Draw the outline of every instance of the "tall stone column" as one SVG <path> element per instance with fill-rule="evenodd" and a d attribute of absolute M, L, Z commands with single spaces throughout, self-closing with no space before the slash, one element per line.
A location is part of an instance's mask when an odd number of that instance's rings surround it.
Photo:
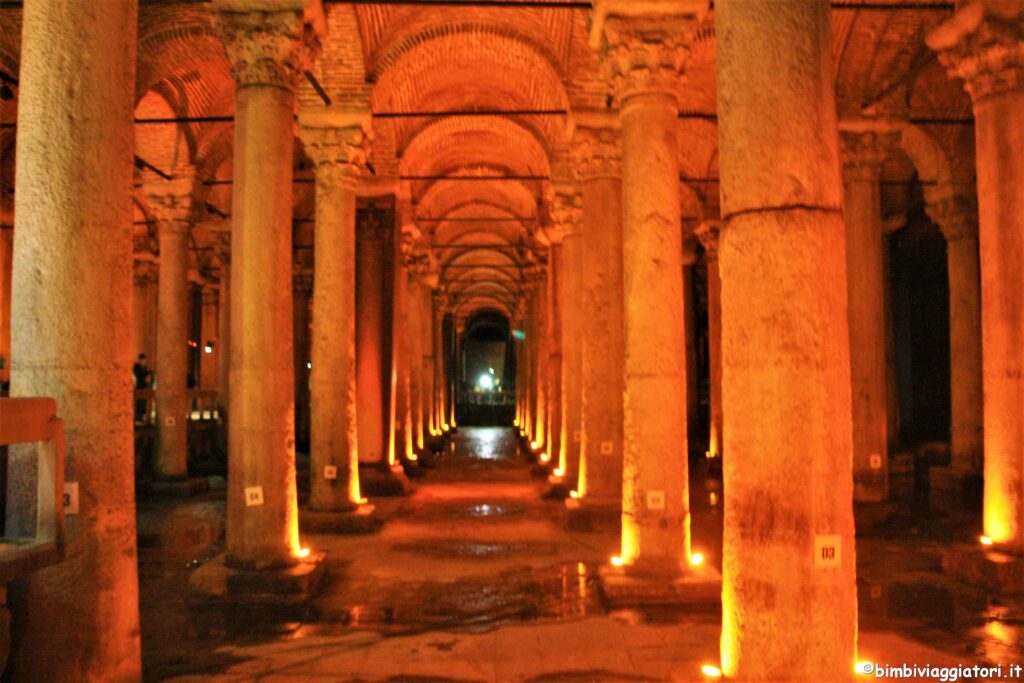
<path fill-rule="evenodd" d="M 579 476 L 582 417 L 582 284 L 583 276 L 582 197 L 575 186 L 563 185 L 556 188 L 552 208 L 552 222 L 561 239 L 561 270 L 558 279 L 561 328 L 561 424 L 559 465 L 563 482 L 571 490 L 577 489 Z"/>
<path fill-rule="evenodd" d="M 948 481 L 940 481 L 947 470 L 932 467 L 933 494 L 945 489 L 948 493 L 947 500 L 955 505 L 961 502 L 965 480 L 981 476 L 983 461 L 983 431 L 982 339 L 981 282 L 979 256 L 978 217 L 974 198 L 954 197 L 927 207 L 928 216 L 937 224 L 946 240 L 949 293 L 951 387 L 951 466 Z"/>
<path fill-rule="evenodd" d="M 227 418 L 230 395 L 230 359 L 231 337 L 231 277 L 230 232 L 219 232 L 218 239 L 219 282 L 217 353 L 218 357 L 218 372 L 217 383 L 219 412 L 222 420 Z"/>
<path fill-rule="evenodd" d="M 545 357 L 549 404 L 549 415 L 545 450 L 549 462 L 558 462 L 561 450 L 562 412 L 562 394 L 561 383 L 562 361 L 561 320 L 561 288 L 562 264 L 560 235 L 557 242 L 553 237 L 549 242 L 548 259 L 548 274 L 545 293 L 548 303 L 547 325 L 544 331 L 546 342 Z"/>
<path fill-rule="evenodd" d="M 419 268 L 411 261 L 407 268 L 407 281 L 409 309 L 408 328 L 409 394 L 413 453 L 421 451 L 425 448 L 427 430 L 425 424 L 423 406 L 423 380 L 422 376 L 423 338 L 422 326 L 423 314 L 422 306 L 423 299 L 419 277 Z"/>
<path fill-rule="evenodd" d="M 311 394 L 310 510 L 322 512 L 353 510 L 361 501 L 359 475 L 356 373 L 356 185 L 360 169 L 366 158 L 370 118 L 367 112 L 354 113 L 330 108 L 300 111 L 300 134 L 307 154 L 315 165 L 316 189 L 316 221 L 314 235 L 314 269 Z"/>
<path fill-rule="evenodd" d="M 544 279 L 543 275 L 539 275 L 531 284 L 533 288 L 532 296 L 534 303 L 534 319 L 532 327 L 534 331 L 534 350 L 536 370 L 536 396 L 535 434 L 533 440 L 540 449 L 547 448 L 546 438 L 548 429 L 549 413 L 547 378 L 545 358 L 546 342 L 544 333 L 547 314 L 547 300 L 545 296 Z"/>
<path fill-rule="evenodd" d="M 735 680 L 852 680 L 856 652 L 857 612 L 853 505 L 851 403 L 844 218 L 831 54 L 830 6 L 826 0 L 790 3 L 719 0 L 715 3 L 722 218 L 719 253 L 721 283 L 723 398 L 729 416 L 723 465 L 725 487 L 721 653 L 723 674 Z"/>
<path fill-rule="evenodd" d="M 316 43 L 313 19 L 300 10 L 256 11 L 266 3 L 219 0 L 217 18 L 237 85 L 232 211 L 231 325 L 229 451 L 229 474 L 227 504 L 227 563 L 235 568 L 270 569 L 294 565 L 300 552 L 295 475 L 292 277 L 292 245 L 293 117 L 296 85 Z"/>
<path fill-rule="evenodd" d="M 293 263 L 293 364 L 295 395 L 294 412 L 295 428 L 295 443 L 302 448 L 310 448 L 311 419 L 311 331 L 313 275 L 308 265 L 302 266 Z"/>
<path fill-rule="evenodd" d="M 696 234 L 705 251 L 704 259 L 707 270 L 708 346 L 710 403 L 709 446 L 709 457 L 718 457 L 722 455 L 724 416 L 722 400 L 721 327 L 721 283 L 718 259 L 718 250 L 720 227 L 718 221 L 706 221 L 697 227 Z"/>
<path fill-rule="evenodd" d="M 66 481 L 78 483 L 80 512 L 67 516 L 64 561 L 10 585 L 9 598 L 18 632 L 6 671 L 11 680 L 130 683 L 141 679 L 136 542 L 131 369 L 133 113 L 135 94 L 137 3 L 133 0 L 113 0 L 97 3 L 39 0 L 25 4 L 23 14 L 16 161 L 16 183 L 12 286 L 12 396 L 52 396 L 64 421 L 67 442 Z M 9 489 L 35 491 L 35 454 L 10 452 Z M 34 519 L 35 509 L 19 509 L 8 508 L 7 533 L 14 536 L 16 520 Z"/>
<path fill-rule="evenodd" d="M 646 5 L 647 12 L 637 12 L 631 2 L 598 2 L 593 37 L 606 39 L 604 60 L 621 106 L 622 154 L 625 362 L 625 385 L 621 560 L 630 574 L 675 578 L 689 569 L 690 539 L 685 342 L 680 197 L 676 131 L 678 110 L 677 95 L 687 35 L 691 35 L 707 2 L 666 2 Z"/>
<path fill-rule="evenodd" d="M 432 299 L 433 368 L 434 381 L 433 402 L 433 411 L 435 423 L 438 433 L 442 434 L 448 432 L 448 426 L 445 411 L 445 378 L 444 367 L 445 351 L 443 333 L 443 321 L 446 302 L 445 294 L 439 288 L 434 291 Z"/>
<path fill-rule="evenodd" d="M 367 220 L 356 223 L 356 275 L 357 285 L 356 324 L 357 395 L 360 408 L 357 414 L 360 462 L 382 464 L 387 461 L 384 416 L 384 389 L 383 342 L 385 310 L 382 291 L 385 280 L 385 247 L 391 226 L 377 219 L 372 212 L 367 212 Z"/>
<path fill-rule="evenodd" d="M 576 118 L 576 160 L 582 188 L 582 304 L 578 330 L 581 343 L 582 412 L 578 495 L 583 505 L 590 509 L 608 511 L 615 517 L 621 511 L 624 384 L 624 340 L 623 255 L 621 155 L 617 116 L 600 112 L 580 112 Z"/>
<path fill-rule="evenodd" d="M 194 168 L 180 168 L 173 171 L 173 180 L 166 180 L 151 172 L 147 173 L 144 192 L 157 224 L 160 255 L 158 285 L 156 357 L 155 361 L 157 444 L 154 475 L 163 480 L 184 480 L 187 476 L 187 430 L 188 398 L 187 394 L 190 287 L 188 276 L 188 248 L 191 226 L 191 196 L 194 180 Z"/>
<path fill-rule="evenodd" d="M 1024 2 L 1005 3 L 995 15 L 988 3 L 976 2 L 965 5 L 928 35 L 927 42 L 952 76 L 964 79 L 974 108 L 978 203 L 984 403 L 984 532 L 996 545 L 1015 551 L 1024 551 L 1024 489 L 1020 484 L 1024 471 L 1024 283 L 1019 275 L 1024 269 L 1024 167 L 1020 164 L 1024 151 L 1024 129 L 1019 125 L 1024 113 L 1024 41 Z"/>
<path fill-rule="evenodd" d="M 424 425 L 424 429 L 429 436 L 433 437 L 437 436 L 438 427 L 434 410 L 434 398 L 435 394 L 434 383 L 435 379 L 434 372 L 434 330 L 433 289 L 437 284 L 436 277 L 427 272 L 422 277 L 422 284 L 420 289 L 421 301 L 421 341 L 422 345 L 421 368 L 421 375 L 422 387 L 421 396 Z"/>
<path fill-rule="evenodd" d="M 880 185 L 882 166 L 888 153 L 898 142 L 898 132 L 891 132 L 882 124 L 868 122 L 862 125 L 846 124 L 840 138 L 844 185 L 844 218 L 846 234 L 852 411 L 854 499 L 859 502 L 879 502 L 888 499 L 888 419 L 885 323 L 885 289 L 883 264 L 884 234 L 881 212 Z"/>

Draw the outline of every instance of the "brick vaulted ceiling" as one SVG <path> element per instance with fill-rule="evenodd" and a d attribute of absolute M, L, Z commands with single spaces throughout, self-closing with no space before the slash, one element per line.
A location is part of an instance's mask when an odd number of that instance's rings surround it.
<path fill-rule="evenodd" d="M 335 104 L 370 107 L 375 114 L 372 161 L 379 185 L 408 198 L 405 219 L 418 222 L 420 251 L 447 244 L 433 251 L 449 284 L 473 282 L 474 306 L 514 304 L 525 275 L 541 258 L 534 231 L 545 219 L 552 180 L 563 180 L 568 170 L 567 116 L 559 112 L 606 107 L 608 91 L 595 54 L 587 45 L 589 12 L 581 8 L 448 6 L 405 4 L 326 4 L 328 36 L 312 72 Z M 165 172 L 186 161 L 197 166 L 195 253 L 199 271 L 216 268 L 204 225 L 230 212 L 233 82 L 212 21 L 210 2 L 150 2 L 140 8 L 137 78 L 137 119 L 200 119 L 183 123 L 137 123 L 136 154 Z M 907 156 L 931 182 L 972 182 L 970 104 L 959 83 L 951 82 L 923 43 L 925 32 L 952 12 L 952 6 L 913 7 L 924 0 L 905 0 L 857 8 L 858 0 L 843 0 L 833 11 L 838 103 L 841 117 L 887 116 L 916 122 Z M 695 36 L 680 94 L 679 147 L 684 223 L 689 226 L 718 212 L 714 12 Z M 0 103 L 0 182 L 6 187 L 0 206 L 9 219 L 17 98 Z M 20 8 L 0 9 L 0 69 L 16 80 L 20 38 Z M 295 219 L 312 217 L 313 184 L 295 184 Z M 299 91 L 299 106 L 318 106 L 322 100 L 307 82 Z M 296 140 L 296 177 L 308 178 L 312 172 Z M 136 230 L 146 232 L 146 206 L 139 198 Z M 518 180 L 458 180 L 454 177 L 512 175 Z M 387 117 L 410 112 L 433 112 L 435 116 Z M 480 112 L 471 116 L 445 116 L 444 112 Z M 895 163 L 894 169 L 914 168 L 912 163 Z"/>

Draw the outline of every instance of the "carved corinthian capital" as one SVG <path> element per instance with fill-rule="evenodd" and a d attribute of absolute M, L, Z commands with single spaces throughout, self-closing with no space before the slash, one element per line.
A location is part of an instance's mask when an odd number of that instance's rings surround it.
<path fill-rule="evenodd" d="M 867 180 L 876 181 L 880 178 L 884 162 L 891 151 L 898 146 L 900 134 L 894 130 L 846 130 L 841 127 L 840 136 L 841 155 L 844 177 L 848 180 Z"/>
<path fill-rule="evenodd" d="M 347 112 L 328 107 L 315 110 L 304 110 L 299 113 L 300 135 L 307 155 L 314 162 L 317 187 L 318 192 L 329 192 L 345 183 L 352 185 L 367 161 L 370 144 L 372 138 L 369 111 Z"/>
<path fill-rule="evenodd" d="M 286 9 L 277 11 L 241 10 L 232 2 L 220 0 L 215 19 L 238 87 L 255 86 L 270 86 L 294 91 L 305 69 L 309 68 L 320 48 L 318 25 L 309 12 L 298 9 Z"/>
<path fill-rule="evenodd" d="M 550 243 L 561 243 L 566 236 L 577 235 L 581 233 L 582 227 L 582 198 L 576 187 L 569 185 L 563 185 L 555 188 L 550 204 L 551 225 L 545 229 Z"/>
<path fill-rule="evenodd" d="M 585 179 L 608 177 L 621 177 L 621 168 L 622 156 L 619 130 L 613 119 L 618 119 L 613 115 L 600 119 L 584 114 L 577 114 L 573 139 L 573 151 L 576 164 L 576 172 L 580 178 Z"/>
<path fill-rule="evenodd" d="M 1005 3 L 1000 7 L 997 3 L 973 2 L 961 8 L 949 19 L 940 24 L 927 35 L 926 44 L 938 53 L 939 59 L 951 76 L 963 79 L 967 90 L 975 102 L 988 96 L 1024 88 L 1024 22 L 1018 5 Z"/>
<path fill-rule="evenodd" d="M 166 179 L 151 171 L 144 172 L 142 190 L 151 213 L 162 231 L 171 230 L 183 231 L 188 229 L 191 218 L 192 194 L 194 187 L 194 168 L 190 166 L 182 166 L 173 170 L 171 179 Z"/>
<path fill-rule="evenodd" d="M 634 95 L 649 93 L 664 93 L 676 96 L 684 64 L 689 52 L 688 43 L 708 6 L 707 0 L 663 0 L 659 2 L 632 2 L 628 0 L 597 0 L 591 36 L 591 47 L 601 48 L 603 65 L 614 92 L 621 102 Z"/>

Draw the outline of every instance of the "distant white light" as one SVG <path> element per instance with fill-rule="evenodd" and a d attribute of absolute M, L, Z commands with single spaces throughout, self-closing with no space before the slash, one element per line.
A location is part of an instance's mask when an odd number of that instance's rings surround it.
<path fill-rule="evenodd" d="M 312 368 L 312 364 L 311 362 L 307 362 L 307 369 L 311 369 Z"/>
<path fill-rule="evenodd" d="M 481 390 L 487 391 L 493 389 L 494 385 L 494 381 L 493 376 L 487 373 L 483 373 L 478 380 L 478 385 Z"/>

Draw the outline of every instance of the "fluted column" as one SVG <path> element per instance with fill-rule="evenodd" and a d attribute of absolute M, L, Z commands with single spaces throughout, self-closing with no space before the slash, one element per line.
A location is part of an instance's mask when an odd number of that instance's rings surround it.
<path fill-rule="evenodd" d="M 978 234 L 978 217 L 974 198 L 953 197 L 926 207 L 928 215 L 938 226 L 946 241 L 949 288 L 951 423 L 951 472 L 955 489 L 961 489 L 965 478 L 981 475 L 983 458 L 983 420 L 981 288 Z M 954 501 L 958 498 L 954 489 Z"/>
<path fill-rule="evenodd" d="M 622 559 L 628 572 L 671 578 L 687 571 L 690 551 L 686 390 L 686 369 L 679 176 L 676 134 L 678 109 L 677 94 L 687 36 L 692 35 L 700 15 L 707 9 L 707 2 L 667 2 L 646 4 L 646 11 L 637 11 L 631 2 L 598 2 L 593 37 L 605 36 L 604 63 L 621 104 L 622 156 L 625 358 L 625 386 L 622 524 Z"/>
<path fill-rule="evenodd" d="M 300 114 L 300 134 L 307 154 L 315 164 L 316 188 L 316 222 L 314 234 L 314 267 L 311 398 L 312 402 L 310 466 L 310 510 L 321 512 L 353 510 L 360 502 L 356 381 L 356 185 L 361 165 L 365 162 L 370 120 L 368 113 L 323 108 L 302 110 Z"/>
<path fill-rule="evenodd" d="M 881 213 L 880 177 L 885 158 L 898 141 L 898 134 L 876 122 L 846 124 L 840 137 L 844 185 L 844 215 L 848 280 L 848 312 L 850 347 L 853 453 L 854 500 L 860 502 L 879 502 L 888 499 L 888 419 L 885 324 L 885 294 L 883 262 L 883 223 Z"/>
<path fill-rule="evenodd" d="M 1020 276 L 1024 269 L 1024 129 L 1019 125 L 1024 115 L 1024 2 L 1010 2 L 1000 6 L 998 14 L 990 14 L 989 3 L 976 2 L 965 5 L 928 35 L 927 42 L 952 75 L 963 79 L 973 100 L 978 201 L 984 400 L 984 533 L 997 545 L 1016 551 L 1024 551 L 1024 488 L 1019 484 L 1024 476 L 1024 283 Z"/>
<path fill-rule="evenodd" d="M 154 475 L 163 480 L 184 480 L 187 476 L 187 421 L 188 405 L 187 390 L 190 290 L 188 275 L 188 248 L 191 226 L 191 197 L 194 180 L 194 168 L 185 167 L 174 170 L 172 180 L 166 180 L 151 172 L 147 174 L 144 193 L 156 221 L 160 254 L 158 284 L 156 357 L 155 361 L 157 444 Z"/>
<path fill-rule="evenodd" d="M 718 260 L 718 249 L 720 226 L 718 221 L 706 221 L 697 228 L 696 235 L 705 250 L 704 259 L 707 270 L 708 347 L 710 404 L 709 447 L 709 457 L 720 457 L 722 453 L 724 418 L 722 399 L 721 328 L 721 283 Z"/>
<path fill-rule="evenodd" d="M 300 552 L 295 478 L 292 277 L 292 221 L 293 115 L 297 82 L 317 45 L 314 18 L 298 10 L 260 11 L 264 3 L 217 0 L 217 19 L 237 85 L 232 210 L 231 357 L 230 361 L 231 411 L 229 422 L 229 468 L 227 510 L 227 562 L 234 567 L 264 569 L 294 565 Z"/>
<path fill-rule="evenodd" d="M 582 304 L 579 328 L 581 343 L 581 432 L 578 498 L 589 507 L 621 509 L 624 384 L 623 270 L 621 153 L 617 117 L 599 112 L 579 112 L 576 117 L 576 160 L 582 188 Z"/>
<path fill-rule="evenodd" d="M 561 329 L 561 421 L 559 465 L 564 483 L 574 491 L 578 484 L 580 457 L 582 410 L 582 280 L 583 276 L 582 197 L 574 185 L 565 184 L 556 187 L 551 209 L 553 229 L 560 236 L 561 250 L 560 272 L 558 280 Z"/>
<path fill-rule="evenodd" d="M 66 477 L 80 488 L 79 514 L 67 516 L 63 562 L 8 585 L 17 636 L 5 671 L 10 680 L 129 683 L 141 680 L 134 480 L 131 357 L 133 117 L 138 13 L 136 0 L 108 0 L 96 3 L 37 0 L 24 4 L 21 34 L 16 161 L 11 320 L 12 395 L 54 397 L 67 434 Z M 12 448 L 8 465 L 8 491 L 36 491 L 35 451 Z M 34 519 L 35 506 L 24 510 L 9 496 L 6 533 L 18 536 L 17 520 Z"/>
<path fill-rule="evenodd" d="M 715 1 L 722 221 L 719 248 L 722 319 L 722 397 L 729 421 L 725 432 L 721 667 L 726 677 L 737 680 L 852 680 L 856 654 L 857 608 L 853 506 L 851 401 L 843 195 L 839 158 L 829 1 L 755 2 L 744 0 Z"/>

